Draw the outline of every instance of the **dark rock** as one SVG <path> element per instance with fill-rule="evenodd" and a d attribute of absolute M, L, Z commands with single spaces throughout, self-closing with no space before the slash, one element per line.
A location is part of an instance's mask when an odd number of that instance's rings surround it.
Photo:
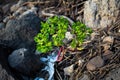
<path fill-rule="evenodd" d="M 103 66 L 104 64 L 104 60 L 99 56 L 97 56 L 93 58 L 88 62 L 87 67 L 88 70 L 96 70 L 94 69 L 99 68 Z"/>
<path fill-rule="evenodd" d="M 42 63 L 41 63 L 39 59 L 41 58 L 37 55 L 33 54 L 28 50 L 24 48 L 22 48 L 17 50 L 16 50 L 12 52 L 13 53 L 9 56 L 8 60 L 11 67 L 16 69 L 18 71 L 26 75 L 34 76 L 34 75 L 44 67 Z"/>
<path fill-rule="evenodd" d="M 10 54 L 11 50 L 12 49 L 7 48 L 3 48 L 3 46 L 0 46 L 0 80 L 22 80 L 22 78 L 20 78 L 19 73 L 17 73 L 13 70 L 11 69 L 8 63 L 8 55 Z M 19 76 L 19 77 L 18 78 L 18 76 Z"/>
<path fill-rule="evenodd" d="M 8 74 L 6 70 L 2 68 L 1 63 L 0 65 L 0 80 L 16 80 L 9 74 Z"/>
<path fill-rule="evenodd" d="M 34 49 L 35 48 L 34 43 L 34 36 L 37 35 L 38 31 L 39 33 L 40 27 L 40 18 L 33 13 L 31 12 L 32 13 L 27 13 L 23 15 L 25 16 L 21 16 L 21 17 L 17 19 L 13 19 L 8 21 L 5 28 L 1 30 L 0 31 L 1 32 L 0 37 L 0 45 L 1 43 L 3 44 L 14 49 L 20 48 L 23 47 L 30 48 L 30 47 Z"/>
<path fill-rule="evenodd" d="M 102 80 L 120 80 L 120 68 L 118 68 L 109 72 L 105 79 Z"/>

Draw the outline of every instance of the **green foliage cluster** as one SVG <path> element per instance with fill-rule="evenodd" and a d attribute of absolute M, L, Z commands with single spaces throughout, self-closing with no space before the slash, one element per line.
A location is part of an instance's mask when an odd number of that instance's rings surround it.
<path fill-rule="evenodd" d="M 37 50 L 42 53 L 45 53 L 50 51 L 54 48 L 52 47 L 58 46 L 62 46 L 63 44 L 63 39 L 65 39 L 65 33 L 67 32 L 69 23 L 68 20 L 62 17 L 55 16 L 53 17 L 47 18 L 49 19 L 45 22 L 41 22 L 41 26 L 42 26 L 40 31 L 41 32 L 37 34 L 34 39 L 37 44 L 36 45 Z M 72 28 L 71 33 L 76 35 L 76 36 L 72 41 L 70 44 L 73 48 L 75 48 L 83 43 L 83 42 L 87 35 L 88 35 L 93 31 L 89 28 L 88 28 L 83 24 L 79 22 L 75 23 L 72 23 L 74 24 L 70 27 Z"/>
<path fill-rule="evenodd" d="M 72 48 L 76 48 L 77 46 L 81 46 L 84 41 L 84 39 L 92 33 L 92 29 L 91 29 L 87 27 L 86 26 L 86 25 L 80 22 L 75 22 L 77 23 L 73 23 L 71 27 L 72 27 L 72 32 L 71 30 L 72 34 L 75 34 L 75 38 L 72 40 L 71 45 Z"/>
<path fill-rule="evenodd" d="M 41 24 L 42 28 L 41 29 L 39 34 L 38 32 L 38 34 L 34 39 L 37 44 L 37 50 L 41 52 L 41 53 L 45 53 L 52 50 L 54 46 L 59 46 L 63 45 L 63 42 L 62 41 L 65 37 L 65 32 L 67 31 L 68 27 L 68 21 L 62 17 L 54 16 L 56 17 L 50 17 L 46 22 L 42 22 Z"/>

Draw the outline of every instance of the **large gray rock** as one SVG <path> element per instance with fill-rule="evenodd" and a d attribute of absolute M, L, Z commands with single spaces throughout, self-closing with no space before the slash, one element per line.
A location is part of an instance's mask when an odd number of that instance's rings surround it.
<path fill-rule="evenodd" d="M 33 76 L 44 67 L 43 63 L 41 63 L 39 59 L 41 58 L 39 56 L 34 54 L 30 52 L 30 50 L 23 48 L 13 51 L 11 55 L 9 55 L 8 60 L 9 63 L 11 67 L 24 74 L 27 75 Z"/>
<path fill-rule="evenodd" d="M 35 48 L 34 43 L 34 36 L 37 35 L 38 31 L 39 33 L 40 27 L 40 19 L 35 13 L 31 11 L 31 12 L 29 11 L 28 13 L 27 11 L 22 14 L 16 19 L 12 19 L 8 21 L 5 28 L 0 29 L 0 44 L 2 44 L 12 48 L 15 49 L 23 47 L 29 48 L 33 48 L 33 49 Z"/>
<path fill-rule="evenodd" d="M 86 0 L 84 11 L 84 16 L 85 24 L 89 27 L 102 27 L 103 28 L 108 26 L 115 22 L 116 18 L 117 18 L 118 14 L 120 11 L 120 0 L 88 0 L 87 2 Z"/>

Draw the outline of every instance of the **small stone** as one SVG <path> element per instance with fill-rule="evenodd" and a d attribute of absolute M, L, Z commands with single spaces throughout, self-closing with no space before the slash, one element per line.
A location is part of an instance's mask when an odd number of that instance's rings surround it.
<path fill-rule="evenodd" d="M 105 52 L 106 50 L 110 49 L 111 45 L 110 47 L 110 44 L 104 44 L 102 45 Z"/>
<path fill-rule="evenodd" d="M 113 54 L 113 52 L 109 50 L 106 50 L 103 54 L 104 61 L 105 60 L 110 59 Z"/>
<path fill-rule="evenodd" d="M 92 71 L 96 69 L 97 68 L 99 68 L 103 66 L 104 64 L 104 60 L 99 56 L 95 56 L 97 57 L 92 58 L 88 63 L 86 67 L 87 67 L 87 69 Z"/>
<path fill-rule="evenodd" d="M 81 66 L 82 66 L 82 65 L 84 61 L 85 60 L 80 59 L 78 62 L 78 65 Z"/>
<path fill-rule="evenodd" d="M 72 40 L 73 39 L 73 35 L 69 32 L 66 32 L 65 34 L 65 38 L 69 40 Z"/>
<path fill-rule="evenodd" d="M 99 34 L 95 32 L 91 33 L 91 40 L 95 39 Z"/>
<path fill-rule="evenodd" d="M 78 79 L 81 80 L 89 80 L 91 79 L 87 76 L 89 75 L 84 74 L 82 78 Z"/>
<path fill-rule="evenodd" d="M 69 77 L 72 72 L 73 74 L 73 70 L 74 66 L 73 68 L 74 65 L 71 65 L 65 68 L 64 69 L 64 73 L 65 75 L 69 75 Z"/>
<path fill-rule="evenodd" d="M 11 12 L 15 12 L 19 7 L 19 6 L 15 4 L 16 5 L 13 5 L 10 9 Z"/>
<path fill-rule="evenodd" d="M 118 31 L 120 34 L 120 29 Z"/>
<path fill-rule="evenodd" d="M 108 36 L 104 38 L 103 41 L 104 42 L 106 42 L 113 43 L 114 39 L 112 36 Z"/>

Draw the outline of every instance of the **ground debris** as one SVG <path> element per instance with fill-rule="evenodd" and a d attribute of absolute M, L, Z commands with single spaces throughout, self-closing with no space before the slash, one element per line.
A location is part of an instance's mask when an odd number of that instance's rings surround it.
<path fill-rule="evenodd" d="M 93 36 L 88 44 L 87 42 L 87 44 L 83 50 L 76 52 L 72 52 L 68 51 L 68 54 L 67 52 L 65 56 L 64 54 L 64 59 L 59 64 L 58 62 L 57 68 L 59 72 L 59 73 L 63 73 L 59 75 L 61 75 L 62 79 L 71 80 L 79 80 L 81 76 L 85 75 L 86 73 L 88 77 L 89 75 L 89 79 L 92 80 L 98 80 L 107 79 L 106 76 L 110 72 L 114 69 L 120 68 L 120 34 L 119 32 L 120 28 L 119 24 L 120 26 L 120 19 L 118 16 L 118 20 L 115 21 L 117 22 L 112 25 L 103 29 L 97 29 L 93 31 L 98 34 L 94 36 L 96 37 L 94 39 Z M 102 56 L 101 57 L 104 61 L 104 65 L 101 66 L 97 68 L 92 71 L 91 71 L 86 67 L 88 62 L 93 58 L 98 56 Z M 73 73 L 69 76 L 64 76 L 63 71 L 64 68 L 69 66 L 71 65 L 74 64 L 74 69 Z M 81 58 L 82 59 L 84 60 L 83 64 L 79 66 L 78 63 L 78 62 Z M 73 53 L 75 54 L 70 54 Z"/>

